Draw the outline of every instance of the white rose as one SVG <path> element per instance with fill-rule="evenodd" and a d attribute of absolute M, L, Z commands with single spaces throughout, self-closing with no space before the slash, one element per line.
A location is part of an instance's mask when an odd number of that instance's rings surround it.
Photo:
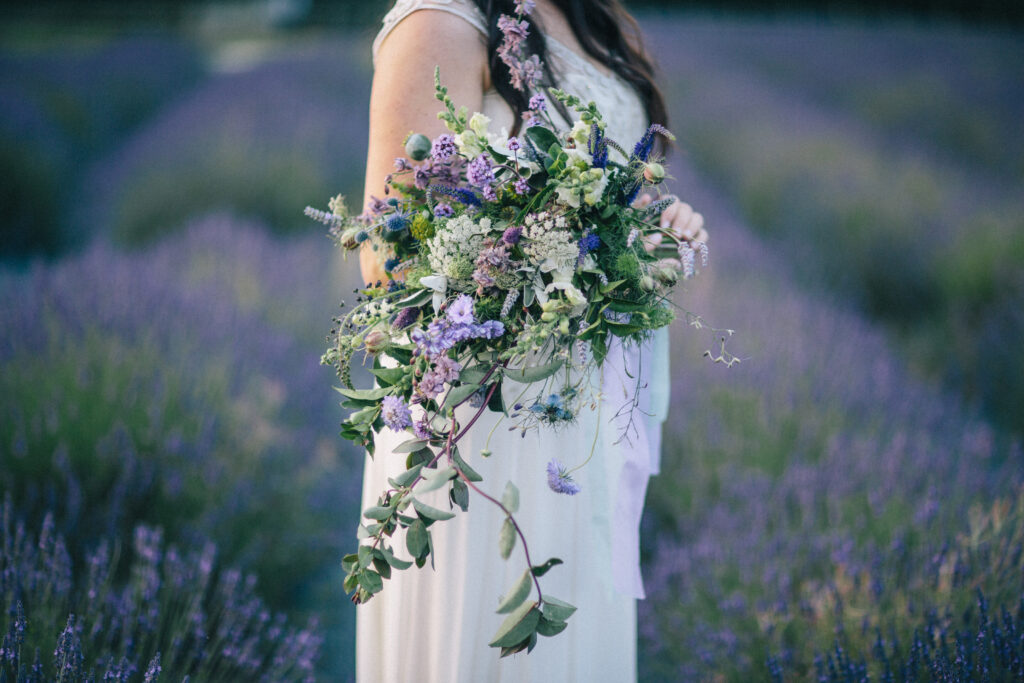
<path fill-rule="evenodd" d="M 468 124 L 470 129 L 478 136 L 482 138 L 486 138 L 488 134 L 488 126 L 492 119 L 476 111 L 470 119 Z"/>

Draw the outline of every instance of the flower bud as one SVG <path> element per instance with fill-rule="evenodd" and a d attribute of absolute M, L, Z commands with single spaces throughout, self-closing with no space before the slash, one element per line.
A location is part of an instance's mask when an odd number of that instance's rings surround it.
<path fill-rule="evenodd" d="M 658 163 L 649 163 L 645 165 L 643 174 L 646 181 L 652 184 L 660 184 L 665 178 L 666 173 L 663 165 Z"/>
<path fill-rule="evenodd" d="M 406 154 L 415 161 L 423 161 L 430 154 L 431 146 L 431 140 L 424 135 L 418 133 L 410 136 L 407 140 L 405 146 Z"/>
<path fill-rule="evenodd" d="M 649 275 L 645 275 L 640 278 L 639 287 L 645 291 L 653 291 L 656 285 L 653 277 Z"/>
<path fill-rule="evenodd" d="M 661 282 L 668 285 L 674 285 L 678 280 L 679 275 L 677 270 L 671 267 L 663 266 L 656 271 L 657 279 Z"/>
<path fill-rule="evenodd" d="M 563 317 L 559 325 L 559 332 L 563 335 L 569 335 L 569 322 L 568 318 Z"/>
<path fill-rule="evenodd" d="M 364 344 L 366 349 L 370 354 L 375 355 L 386 349 L 390 343 L 390 337 L 385 331 L 378 329 L 374 329 L 367 333 L 364 339 Z"/>
<path fill-rule="evenodd" d="M 557 319 L 557 314 L 552 311 L 544 311 L 541 315 L 541 320 L 544 322 L 551 322 Z"/>
<path fill-rule="evenodd" d="M 358 234 L 362 232 L 362 228 L 358 226 L 354 227 L 351 227 L 342 232 L 339 241 L 340 245 L 345 249 L 354 249 L 359 245 L 360 241 L 358 238 Z"/>

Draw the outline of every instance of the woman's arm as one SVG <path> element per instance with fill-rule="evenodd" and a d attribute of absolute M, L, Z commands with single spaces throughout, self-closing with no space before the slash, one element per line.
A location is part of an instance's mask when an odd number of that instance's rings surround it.
<path fill-rule="evenodd" d="M 443 105 L 434 97 L 434 66 L 440 67 L 442 81 L 457 106 L 466 106 L 471 113 L 481 109 L 488 75 L 485 46 L 481 34 L 468 22 L 448 12 L 433 10 L 419 10 L 404 18 L 384 39 L 378 50 L 371 94 L 369 140 L 364 199 L 364 208 L 373 196 L 384 198 L 384 178 L 394 170 L 394 158 L 405 156 L 402 142 L 410 132 L 418 132 L 432 138 L 445 131 L 444 124 L 436 118 Z M 360 254 L 360 265 L 364 283 L 387 279 L 382 266 L 367 242 Z"/>

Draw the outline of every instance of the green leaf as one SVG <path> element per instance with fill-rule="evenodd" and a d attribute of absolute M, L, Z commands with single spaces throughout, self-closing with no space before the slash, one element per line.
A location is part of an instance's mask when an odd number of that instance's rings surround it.
<path fill-rule="evenodd" d="M 469 489 L 465 482 L 459 479 L 452 481 L 452 486 L 449 492 L 450 499 L 453 505 L 458 505 L 464 512 L 468 511 L 469 503 Z"/>
<path fill-rule="evenodd" d="M 504 374 L 507 378 L 516 382 L 529 384 L 535 382 L 545 379 L 555 374 L 563 366 L 563 361 L 559 360 L 545 365 L 511 369 L 507 369 Z"/>
<path fill-rule="evenodd" d="M 402 381 L 408 374 L 407 366 L 396 368 L 379 368 L 371 369 L 370 373 L 374 375 L 383 385 L 393 385 Z"/>
<path fill-rule="evenodd" d="M 419 465 L 425 465 L 434 459 L 434 453 L 428 448 L 423 448 L 408 455 L 406 459 L 406 466 L 407 470 Z"/>
<path fill-rule="evenodd" d="M 364 517 L 378 521 L 384 521 L 392 515 L 393 509 L 389 507 L 374 506 L 364 510 L 363 515 Z"/>
<path fill-rule="evenodd" d="M 508 481 L 502 495 L 502 503 L 507 510 L 508 513 L 513 514 L 517 512 L 519 507 L 519 492 L 516 486 L 510 481 Z"/>
<path fill-rule="evenodd" d="M 515 545 L 516 537 L 517 536 L 514 525 L 510 518 L 506 518 L 499 534 L 499 551 L 502 558 L 507 560 L 509 557 Z"/>
<path fill-rule="evenodd" d="M 507 415 L 503 399 L 501 381 L 497 380 L 496 387 L 492 393 L 488 402 L 488 409 L 493 412 L 504 413 Z"/>
<path fill-rule="evenodd" d="M 543 613 L 546 618 L 553 621 L 565 621 L 575 612 L 577 608 L 570 604 L 552 597 L 545 595 L 543 599 Z"/>
<path fill-rule="evenodd" d="M 404 308 L 420 306 L 432 300 L 433 291 L 429 289 L 421 289 L 394 304 L 396 308 Z"/>
<path fill-rule="evenodd" d="M 379 550 L 387 563 L 393 567 L 400 570 L 408 569 L 412 564 L 412 562 L 399 559 L 388 549 L 384 547 L 380 547 Z"/>
<path fill-rule="evenodd" d="M 529 597 L 533 583 L 530 571 L 526 570 L 500 602 L 497 611 L 500 614 L 506 614 L 513 611 L 518 607 Z"/>
<path fill-rule="evenodd" d="M 553 567 L 564 563 L 560 558 L 551 558 L 540 565 L 534 566 L 531 570 L 534 576 L 541 577 L 549 571 Z"/>
<path fill-rule="evenodd" d="M 462 471 L 468 480 L 472 482 L 478 482 L 484 479 L 464 461 L 461 457 L 457 447 L 452 449 L 452 458 L 457 468 Z"/>
<path fill-rule="evenodd" d="M 369 566 L 372 558 L 372 550 L 370 546 L 366 545 L 360 545 L 357 552 L 358 560 L 358 565 L 360 569 L 364 569 Z"/>
<path fill-rule="evenodd" d="M 389 387 L 380 387 L 372 389 L 367 389 L 359 390 L 342 387 L 335 387 L 335 390 L 347 398 L 363 401 L 378 401 L 392 392 Z"/>
<path fill-rule="evenodd" d="M 543 615 L 538 623 L 536 631 L 540 635 L 548 637 L 554 636 L 562 632 L 567 627 L 567 623 L 563 621 L 557 621 L 551 620 L 544 616 Z"/>
<path fill-rule="evenodd" d="M 608 294 L 619 286 L 627 281 L 623 279 L 610 282 L 605 285 L 601 285 L 600 290 L 602 294 Z"/>
<path fill-rule="evenodd" d="M 427 530 L 422 520 L 417 519 L 409 526 L 406 536 L 406 545 L 408 550 L 412 556 L 417 558 L 422 557 L 424 552 L 428 548 Z"/>
<path fill-rule="evenodd" d="M 474 393 L 480 389 L 479 384 L 467 383 L 450 389 L 445 398 L 444 405 L 455 407 L 466 400 Z"/>
<path fill-rule="evenodd" d="M 463 369 L 459 376 L 459 380 L 463 383 L 475 384 L 479 385 L 490 370 L 491 366 L 484 364 L 478 364 L 469 366 Z M 494 373 L 500 372 L 500 368 Z"/>
<path fill-rule="evenodd" d="M 344 590 L 348 593 L 350 593 L 358 587 L 359 579 L 358 575 L 354 574 L 350 574 L 345 577 L 343 585 Z"/>
<path fill-rule="evenodd" d="M 435 521 L 442 521 L 452 519 L 456 514 L 438 509 L 428 505 L 414 498 L 412 502 L 414 508 L 418 514 L 424 521 L 428 520 Z"/>
<path fill-rule="evenodd" d="M 393 453 L 412 453 L 423 449 L 428 446 L 428 441 L 423 439 L 411 439 L 401 443 L 392 450 Z"/>
<path fill-rule="evenodd" d="M 537 608 L 537 602 L 524 602 L 504 620 L 490 643 L 491 647 L 511 647 L 528 638 L 535 630 L 542 614 Z"/>
<path fill-rule="evenodd" d="M 454 477 L 458 475 L 456 471 L 453 467 L 447 467 L 442 470 L 429 470 L 415 490 L 419 493 L 424 493 L 435 490 L 443 486 Z"/>
<path fill-rule="evenodd" d="M 422 463 L 414 466 L 398 475 L 389 481 L 397 487 L 395 488 L 408 486 L 416 479 L 423 467 Z"/>
<path fill-rule="evenodd" d="M 375 557 L 372 561 L 373 565 L 377 572 L 381 575 L 383 579 L 391 579 L 391 567 L 386 561 Z"/>
<path fill-rule="evenodd" d="M 342 569 L 347 573 L 353 572 L 351 571 L 358 566 L 359 559 L 357 554 L 353 553 L 343 556 L 341 563 Z"/>
<path fill-rule="evenodd" d="M 526 137 L 530 139 L 539 150 L 548 150 L 553 144 L 558 146 L 558 138 L 552 131 L 545 127 L 541 126 L 532 126 L 527 129 L 525 133 Z"/>
<path fill-rule="evenodd" d="M 374 571 L 367 569 L 359 574 L 359 584 L 368 592 L 372 594 L 381 591 L 383 588 L 383 581 L 381 576 Z"/>

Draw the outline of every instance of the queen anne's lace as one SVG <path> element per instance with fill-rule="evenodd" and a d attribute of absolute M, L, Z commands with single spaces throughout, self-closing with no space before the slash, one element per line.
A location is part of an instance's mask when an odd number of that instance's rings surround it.
<path fill-rule="evenodd" d="M 472 273 L 472 266 L 483 245 L 484 236 L 491 231 L 491 219 L 484 218 L 477 222 L 465 214 L 449 220 L 444 229 L 438 230 L 437 235 L 427 241 L 429 263 L 434 272 L 458 279 L 468 278 Z M 461 272 L 468 262 L 469 272 L 463 276 Z"/>

